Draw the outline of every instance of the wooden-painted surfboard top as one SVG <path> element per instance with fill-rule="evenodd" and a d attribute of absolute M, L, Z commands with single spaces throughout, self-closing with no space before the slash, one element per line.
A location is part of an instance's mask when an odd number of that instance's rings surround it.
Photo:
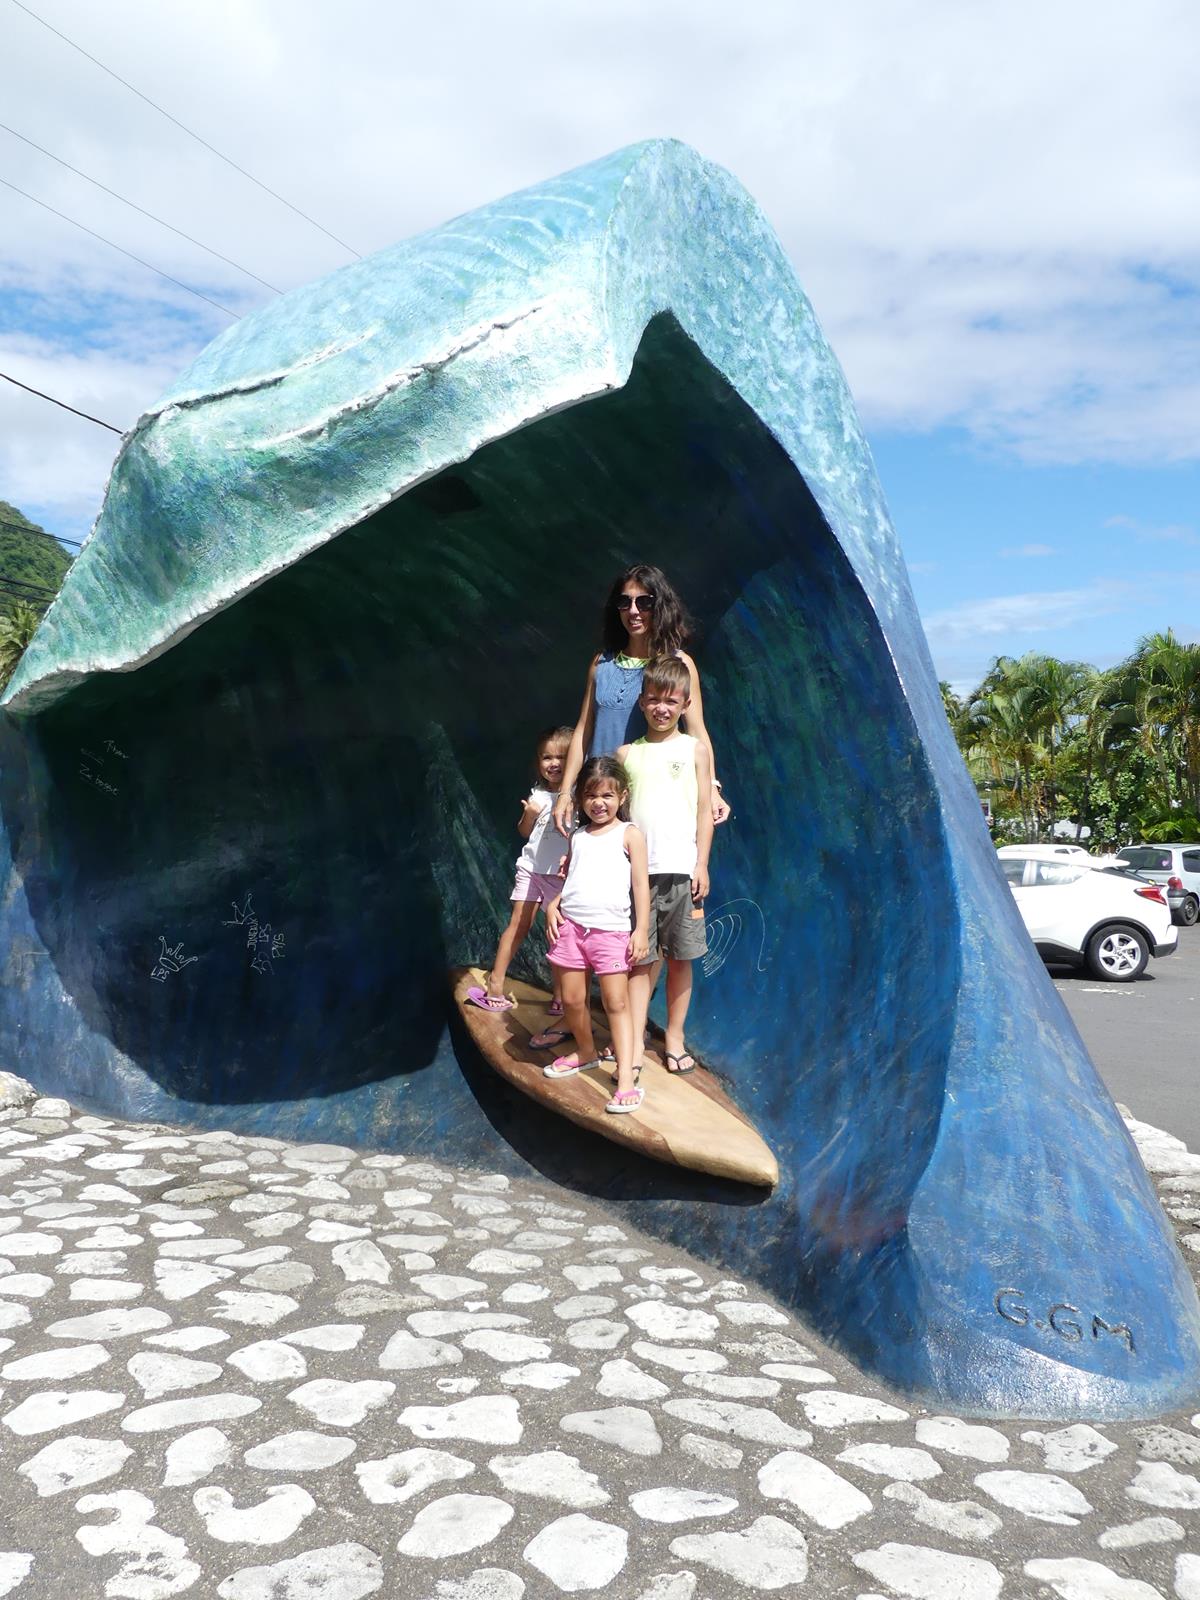
<path fill-rule="evenodd" d="M 493 1068 L 527 1096 L 588 1130 L 665 1163 L 760 1186 L 774 1187 L 779 1179 L 776 1157 L 743 1112 L 728 1097 L 714 1076 L 702 1066 L 684 1076 L 666 1071 L 661 1035 L 657 1035 L 643 1053 L 643 1104 L 635 1114 L 613 1116 L 603 1109 L 614 1091 L 609 1065 L 557 1080 L 545 1078 L 542 1068 L 572 1047 L 569 1039 L 557 1050 L 533 1050 L 528 1039 L 551 1025 L 548 992 L 510 977 L 505 992 L 518 1002 L 514 1009 L 493 1014 L 467 1001 L 468 989 L 484 984 L 484 974 L 477 968 L 453 970 L 454 997 L 475 1045 Z M 610 1039 L 599 1008 L 594 1008 L 593 1027 L 599 1045 Z"/>

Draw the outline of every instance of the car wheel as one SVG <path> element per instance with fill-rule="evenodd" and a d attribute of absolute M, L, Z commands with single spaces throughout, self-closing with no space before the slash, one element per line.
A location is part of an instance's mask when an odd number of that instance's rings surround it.
<path fill-rule="evenodd" d="M 1180 921 L 1183 926 L 1193 926 L 1200 918 L 1200 899 L 1194 896 L 1189 896 L 1184 900 L 1180 910 Z"/>
<path fill-rule="evenodd" d="M 1149 947 L 1143 935 L 1135 928 L 1124 924 L 1100 930 L 1089 942 L 1086 954 L 1087 966 L 1092 975 L 1104 981 L 1131 982 L 1141 975 L 1149 960 Z"/>

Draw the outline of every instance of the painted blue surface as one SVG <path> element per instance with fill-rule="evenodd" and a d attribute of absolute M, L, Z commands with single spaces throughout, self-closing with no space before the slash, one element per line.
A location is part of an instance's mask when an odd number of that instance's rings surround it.
<path fill-rule="evenodd" d="M 1200 1388 L 1200 1309 L 1144 1170 L 1018 920 L 946 723 L 902 563 L 844 381 L 767 223 L 735 181 L 674 142 L 625 150 L 294 292 L 218 339 L 125 444 L 100 522 L 11 686 L 0 736 L 0 933 L 5 949 L 0 1038 L 9 1063 L 45 1087 L 106 1110 L 403 1149 L 542 1174 L 604 1197 L 646 1227 L 758 1277 L 864 1365 L 905 1390 L 966 1411 L 1044 1416 L 1149 1414 L 1188 1402 Z M 735 813 L 714 854 L 714 956 L 699 979 L 690 1036 L 777 1151 L 784 1179 L 772 1198 L 635 1159 L 529 1106 L 482 1066 L 448 1013 L 445 969 L 491 949 L 517 846 L 512 824 L 536 729 L 574 716 L 606 582 L 634 559 L 664 565 L 696 613 L 707 716 Z"/>

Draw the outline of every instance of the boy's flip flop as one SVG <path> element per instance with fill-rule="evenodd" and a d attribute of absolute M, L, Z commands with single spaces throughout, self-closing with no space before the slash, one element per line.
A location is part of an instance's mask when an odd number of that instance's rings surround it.
<path fill-rule="evenodd" d="M 694 1071 L 697 1064 L 689 1052 L 685 1051 L 678 1054 L 666 1053 L 667 1071 L 676 1075 L 683 1075 Z M 689 1065 L 682 1065 L 686 1061 Z M 672 1066 L 672 1062 L 677 1064 Z"/>
<path fill-rule="evenodd" d="M 538 1050 L 557 1047 L 568 1038 L 572 1037 L 570 1030 L 560 1027 L 550 1027 L 532 1036 L 529 1041 L 530 1047 Z"/>
<path fill-rule="evenodd" d="M 542 1069 L 544 1076 L 551 1079 L 567 1078 L 594 1067 L 599 1064 L 598 1060 L 593 1060 L 586 1062 L 568 1062 L 565 1057 L 560 1057 Z"/>
<path fill-rule="evenodd" d="M 484 1010 L 495 1013 L 504 1012 L 515 1009 L 517 1002 L 509 996 L 490 996 L 485 989 L 477 985 L 469 989 L 466 997 L 469 1002 Z"/>
<path fill-rule="evenodd" d="M 618 1091 L 607 1103 L 604 1110 L 611 1114 L 627 1114 L 635 1112 L 640 1109 L 644 1099 L 644 1092 L 640 1087 L 636 1087 L 632 1090 L 626 1091 Z"/>
<path fill-rule="evenodd" d="M 601 1048 L 600 1055 L 600 1059 L 604 1062 L 610 1064 L 614 1064 L 616 1059 L 614 1050 L 611 1044 L 606 1044 Z M 650 1044 L 650 1035 L 648 1029 L 644 1031 L 643 1040 L 643 1049 Z"/>
<path fill-rule="evenodd" d="M 640 1063 L 634 1066 L 633 1073 L 635 1087 L 640 1080 L 642 1072 L 642 1064 Z M 611 1076 L 611 1080 L 614 1084 L 619 1080 L 615 1071 Z"/>

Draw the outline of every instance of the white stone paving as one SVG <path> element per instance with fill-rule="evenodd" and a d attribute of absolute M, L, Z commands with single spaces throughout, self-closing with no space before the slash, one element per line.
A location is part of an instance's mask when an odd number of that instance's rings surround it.
<path fill-rule="evenodd" d="M 757 1592 L 893 1600 L 1200 1600 L 1200 1412 L 1136 1424 L 1008 1424 L 935 1414 L 881 1390 L 754 1288 L 635 1235 L 589 1201 L 506 1178 L 333 1146 L 133 1126 L 74 1112 L 0 1072 L 0 1468 L 6 1469 L 0 1596 L 219 1596 L 224 1600 L 355 1600 L 378 1593 L 422 1600 L 520 1600 L 583 1592 L 633 1600 L 719 1600 Z M 1135 1125 L 1183 1234 L 1200 1234 L 1200 1165 L 1178 1143 Z"/>

